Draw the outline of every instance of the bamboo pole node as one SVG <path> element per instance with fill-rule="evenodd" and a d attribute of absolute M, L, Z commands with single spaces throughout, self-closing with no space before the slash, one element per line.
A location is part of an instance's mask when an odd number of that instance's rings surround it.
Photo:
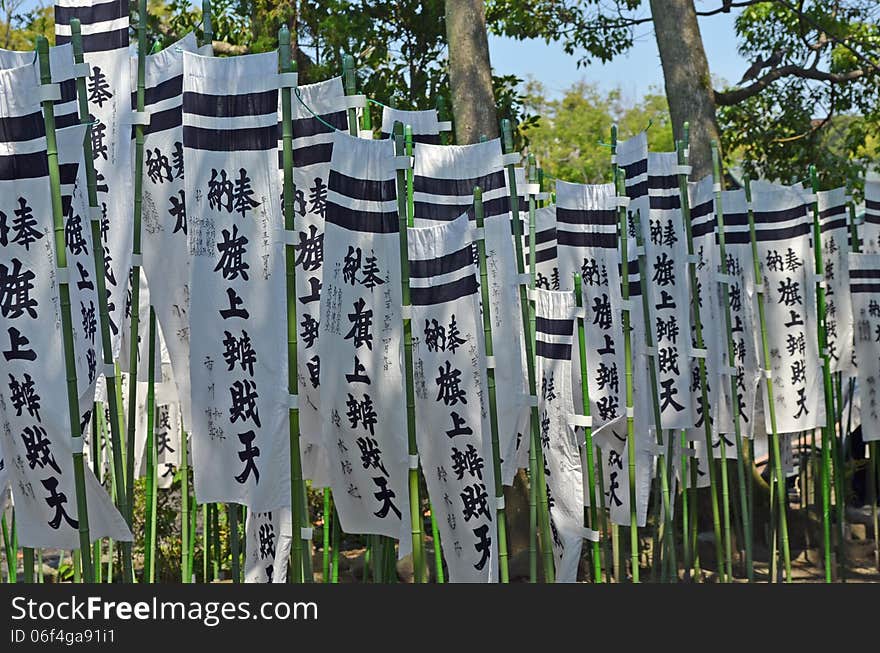
<path fill-rule="evenodd" d="M 720 193 L 722 192 L 722 188 L 721 184 L 716 182 L 717 183 L 713 183 L 712 190 L 713 193 Z"/>
<path fill-rule="evenodd" d="M 293 410 L 299 410 L 299 394 L 288 394 L 288 409 Z"/>
<path fill-rule="evenodd" d="M 626 409 L 626 417 L 629 418 L 634 418 L 635 415 L 633 406 L 627 406 Z"/>
<path fill-rule="evenodd" d="M 770 369 L 764 369 L 763 371 L 766 379 L 771 379 L 772 377 L 772 370 Z"/>
<path fill-rule="evenodd" d="M 690 355 L 692 358 L 703 359 L 707 359 L 707 349 L 701 348 L 691 347 L 690 351 Z"/>
<path fill-rule="evenodd" d="M 100 223 L 103 218 L 103 212 L 100 206 L 89 206 L 90 214 L 89 216 L 91 221 Z"/>
<path fill-rule="evenodd" d="M 505 499 L 503 495 L 498 495 L 500 496 L 496 496 L 496 508 L 497 510 L 501 510 L 505 509 L 506 504 L 505 503 Z"/>

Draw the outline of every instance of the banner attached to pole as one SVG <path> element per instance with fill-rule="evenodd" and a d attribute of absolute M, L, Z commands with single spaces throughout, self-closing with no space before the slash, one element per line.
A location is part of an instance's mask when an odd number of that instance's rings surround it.
<path fill-rule="evenodd" d="M 863 440 L 867 442 L 880 441 L 880 401 L 878 401 L 878 383 L 880 383 L 880 254 L 867 254 L 849 253 L 848 261 L 853 314 L 855 321 L 855 341 L 860 412 Z"/>
<path fill-rule="evenodd" d="M 441 145 L 439 116 L 435 109 L 410 111 L 392 108 L 385 106 L 382 111 L 381 138 L 385 139 L 391 136 L 395 122 L 412 127 L 413 143 Z"/>
<path fill-rule="evenodd" d="M 287 579 L 287 569 L 292 537 L 292 523 L 290 508 L 282 508 L 274 511 L 258 513 L 253 511 L 248 511 L 245 528 L 246 540 L 245 583 L 285 583 Z"/>
<path fill-rule="evenodd" d="M 851 354 L 853 339 L 853 319 L 852 304 L 849 290 L 848 255 L 850 248 L 849 207 L 845 188 L 817 192 L 825 279 L 827 348 L 832 372 L 853 373 L 853 358 Z"/>

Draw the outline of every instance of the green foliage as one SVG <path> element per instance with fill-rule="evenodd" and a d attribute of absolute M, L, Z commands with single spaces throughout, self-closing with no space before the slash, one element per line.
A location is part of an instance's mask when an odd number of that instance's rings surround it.
<path fill-rule="evenodd" d="M 598 183 L 610 181 L 610 153 L 606 145 L 610 137 L 611 126 L 617 123 L 622 140 L 648 128 L 649 147 L 654 151 L 669 151 L 673 149 L 673 135 L 665 96 L 652 92 L 636 104 L 626 104 L 619 89 L 603 94 L 595 85 L 582 81 L 575 84 L 564 92 L 560 99 L 547 99 L 545 89 L 539 82 L 532 80 L 526 86 L 525 109 L 540 116 L 537 120 L 521 128 L 530 150 L 537 158 L 539 164 L 549 176 L 577 183 Z"/>

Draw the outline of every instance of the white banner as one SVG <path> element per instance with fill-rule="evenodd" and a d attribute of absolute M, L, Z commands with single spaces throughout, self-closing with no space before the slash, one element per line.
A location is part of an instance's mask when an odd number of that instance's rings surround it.
<path fill-rule="evenodd" d="M 880 441 L 880 403 L 878 403 L 878 383 L 880 379 L 880 320 L 880 254 L 862 254 L 850 253 L 848 257 L 850 284 L 853 314 L 855 322 L 855 344 L 857 361 L 858 395 L 860 402 L 860 412 L 863 441 Z"/>
<path fill-rule="evenodd" d="M 851 299 L 849 291 L 848 254 L 851 248 L 848 199 L 845 188 L 841 187 L 830 191 L 821 191 L 817 193 L 825 280 L 826 324 L 827 346 L 832 372 L 841 372 L 849 374 L 853 372 L 853 316 Z"/>
<path fill-rule="evenodd" d="M 438 113 L 435 109 L 425 110 L 403 110 L 384 106 L 382 111 L 381 138 L 387 138 L 392 135 L 394 122 L 399 122 L 412 128 L 413 143 L 436 144 L 441 144 Z"/>
<path fill-rule="evenodd" d="M 287 340 L 284 241 L 277 168 L 277 52 L 220 59 L 184 52 L 183 142 L 186 165 L 185 189 L 189 249 L 192 257 L 190 325 L 190 360 L 194 481 L 198 502 L 237 502 L 261 513 L 290 504 L 290 476 L 287 375 Z"/>
<path fill-rule="evenodd" d="M 865 199 L 865 209 L 864 222 L 858 227 L 858 233 L 861 243 L 861 251 L 865 253 L 880 253 L 880 181 L 866 180 L 864 193 Z"/>
<path fill-rule="evenodd" d="M 467 216 L 463 215 L 446 225 L 408 229 L 410 294 L 413 319 L 413 376 L 415 392 L 416 430 L 420 459 L 440 534 L 451 582 L 492 582 L 497 580 L 497 522 L 485 355 L 478 284 L 472 254 L 474 243 Z"/>
<path fill-rule="evenodd" d="M 284 507 L 274 511 L 258 513 L 253 511 L 248 511 L 245 528 L 246 545 L 245 574 L 245 583 L 285 583 L 287 579 L 287 568 L 292 539 L 292 523 L 290 507 Z"/>
<path fill-rule="evenodd" d="M 400 539 L 399 555 L 406 555 L 411 547 L 407 477 L 408 447 L 404 385 L 399 236 L 394 152 L 391 142 L 359 139 L 338 131 L 334 135 L 332 159 L 329 173 L 324 244 L 326 263 L 321 296 L 320 345 L 324 445 L 331 457 L 331 484 L 343 532 L 378 534 Z"/>

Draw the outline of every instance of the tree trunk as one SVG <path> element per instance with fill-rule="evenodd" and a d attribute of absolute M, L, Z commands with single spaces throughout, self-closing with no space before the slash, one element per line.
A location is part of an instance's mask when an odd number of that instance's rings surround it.
<path fill-rule="evenodd" d="M 708 64 L 703 45 L 693 0 L 650 0 L 655 34 L 663 70 L 674 135 L 677 140 L 683 138 L 683 126 L 686 121 L 690 123 L 690 163 L 693 168 L 693 178 L 698 179 L 712 173 L 711 140 L 719 141 L 719 132 L 716 117 L 716 109 Z"/>
<path fill-rule="evenodd" d="M 449 55 L 449 72 L 456 143 L 461 144 L 477 143 L 482 135 L 494 139 L 499 133 L 492 83 L 484 3 L 482 0 L 446 0 L 445 5 L 447 38 Z"/>

